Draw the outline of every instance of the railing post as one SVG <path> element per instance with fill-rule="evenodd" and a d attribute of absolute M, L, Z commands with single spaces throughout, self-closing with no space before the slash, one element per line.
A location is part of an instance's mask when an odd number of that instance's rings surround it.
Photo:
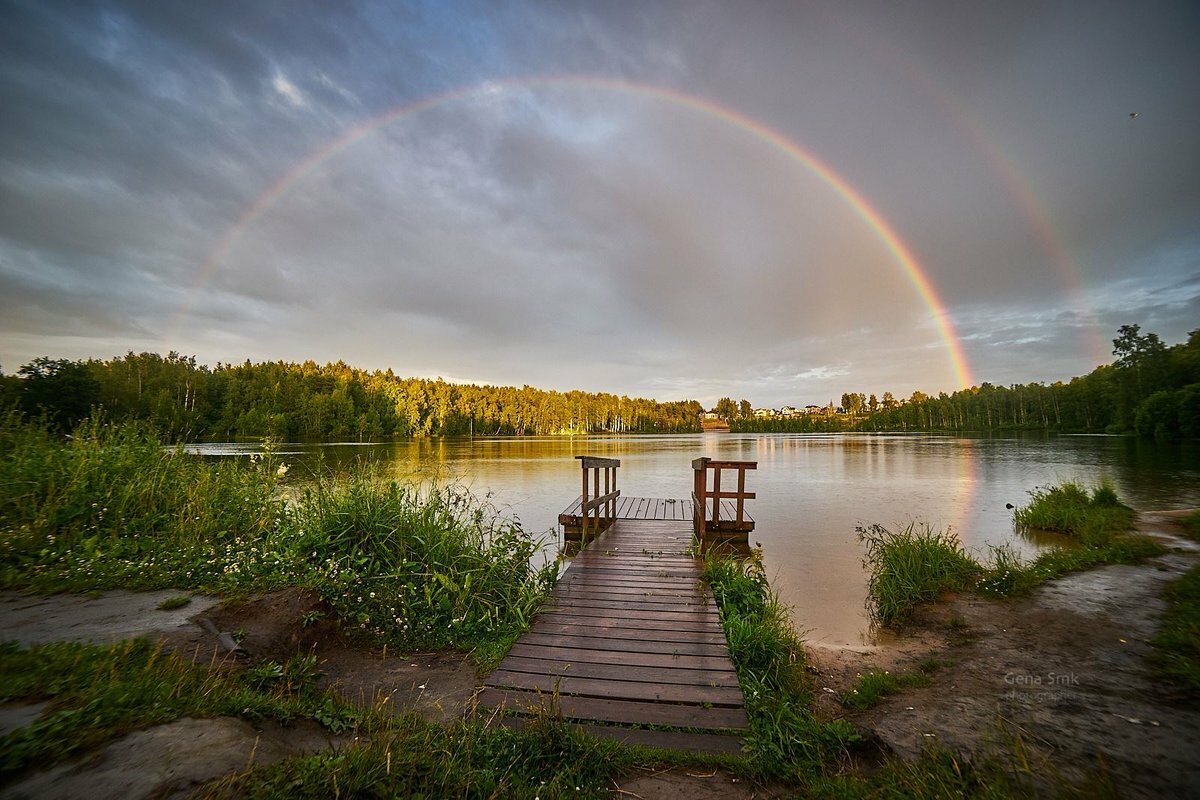
<path fill-rule="evenodd" d="M 618 459 L 602 458 L 590 456 L 577 456 L 581 464 L 581 492 L 579 514 L 580 547 L 587 545 L 589 529 L 594 539 L 615 521 L 616 501 L 620 494 L 617 484 L 617 468 L 621 464 Z M 601 473 L 602 469 L 604 473 L 603 480 L 603 491 L 601 487 Z"/>
<path fill-rule="evenodd" d="M 693 504 L 693 512 L 694 534 L 698 542 L 703 542 L 707 528 L 706 524 L 707 510 L 706 506 L 707 482 L 707 466 L 709 459 L 704 457 L 693 460 L 692 465 L 694 472 L 694 479 L 692 500 Z"/>
<path fill-rule="evenodd" d="M 694 473 L 693 495 L 694 515 L 694 531 L 698 542 L 703 549 L 718 540 L 723 543 L 746 544 L 749 532 L 754 526 L 753 521 L 747 519 L 745 511 L 745 500 L 755 498 L 755 493 L 746 491 L 745 470 L 757 469 L 757 462 L 747 461 L 723 461 L 700 457 L 692 462 Z M 722 491 L 721 474 L 723 469 L 737 470 L 737 491 Z M 735 499 L 735 519 L 722 520 L 721 501 L 726 498 Z M 713 489 L 708 488 L 708 470 L 713 470 Z M 710 499 L 712 506 L 710 516 L 709 509 Z"/>

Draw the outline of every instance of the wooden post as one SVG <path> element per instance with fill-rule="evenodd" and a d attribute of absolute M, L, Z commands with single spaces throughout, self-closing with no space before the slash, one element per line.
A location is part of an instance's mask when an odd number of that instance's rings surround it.
<path fill-rule="evenodd" d="M 737 546 L 748 544 L 748 534 L 754 527 L 753 521 L 747 519 L 744 501 L 755 498 L 755 493 L 746 491 L 745 471 L 757 468 L 757 462 L 747 461 L 720 461 L 701 457 L 692 462 L 694 472 L 693 501 L 695 510 L 694 531 L 701 548 L 706 548 L 715 543 L 730 544 Z M 721 473 L 723 469 L 737 470 L 737 491 L 723 491 L 721 485 Z M 736 515 L 734 519 L 722 520 L 721 501 L 726 498 L 735 500 Z M 710 491 L 707 476 L 709 470 L 713 470 L 713 484 Z M 708 506 L 710 499 L 712 504 L 711 517 Z"/>
<path fill-rule="evenodd" d="M 737 524 L 739 528 L 743 525 L 744 517 L 745 470 L 745 466 L 738 466 L 738 489 L 736 502 Z"/>
<path fill-rule="evenodd" d="M 581 548 L 587 544 L 589 530 L 593 539 L 605 530 L 615 520 L 616 500 L 621 495 L 617 485 L 616 469 L 620 464 L 620 460 L 587 456 L 577 456 L 581 463 L 581 496 L 578 516 Z M 601 470 L 604 470 L 603 487 L 603 494 L 601 488 Z M 560 515 L 560 520 L 566 529 L 568 525 Z"/>
<path fill-rule="evenodd" d="M 582 481 L 581 504 L 580 510 L 581 516 L 581 530 L 580 547 L 586 546 L 588 525 L 587 509 L 588 505 L 588 472 L 585 465 L 582 470 Z"/>
<path fill-rule="evenodd" d="M 712 500 L 713 509 L 712 514 L 713 529 L 719 528 L 720 520 L 721 484 L 721 467 L 717 466 L 713 468 L 714 474 Z"/>

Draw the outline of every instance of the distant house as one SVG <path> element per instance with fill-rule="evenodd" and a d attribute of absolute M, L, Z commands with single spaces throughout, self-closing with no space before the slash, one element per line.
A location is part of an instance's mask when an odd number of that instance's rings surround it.
<path fill-rule="evenodd" d="M 766 408 L 755 409 L 753 413 L 756 418 L 764 419 L 776 417 L 777 413 L 774 409 Z"/>
<path fill-rule="evenodd" d="M 716 412 L 711 411 L 707 411 L 702 413 L 702 420 L 709 421 L 714 421 L 722 419 Z"/>
<path fill-rule="evenodd" d="M 815 415 L 822 414 L 825 410 L 822 406 L 814 405 L 810 404 L 805 407 L 804 413 L 810 415 Z"/>

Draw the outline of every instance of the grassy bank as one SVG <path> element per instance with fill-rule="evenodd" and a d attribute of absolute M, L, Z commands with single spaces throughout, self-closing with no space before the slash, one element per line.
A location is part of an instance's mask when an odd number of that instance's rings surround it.
<path fill-rule="evenodd" d="M 993 548 L 991 559 L 985 564 L 965 552 L 955 535 L 914 524 L 893 532 L 879 525 L 858 528 L 859 538 L 865 545 L 865 562 L 869 569 L 868 598 L 873 617 L 883 625 L 894 627 L 908 622 L 916 609 L 946 593 L 969 590 L 990 597 L 1010 597 L 1027 593 L 1042 582 L 1068 573 L 1107 564 L 1132 564 L 1166 551 L 1151 538 L 1130 533 L 1135 513 L 1120 502 L 1112 488 L 1102 485 L 1089 492 L 1073 482 L 1031 491 L 1031 502 L 1013 512 L 1017 525 L 1062 533 L 1070 537 L 1072 543 L 1044 551 L 1031 561 L 1023 561 L 1010 547 Z"/>
<path fill-rule="evenodd" d="M 1155 661 L 1163 675 L 1193 697 L 1200 697 L 1200 566 L 1196 566 L 1180 578 L 1168 585 L 1164 594 L 1169 606 L 1162 619 L 1160 630 L 1152 641 L 1156 648 Z"/>
<path fill-rule="evenodd" d="M 136 425 L 85 424 L 68 441 L 10 415 L 0 419 L 0 586 L 48 592 L 128 588 L 176 588 L 236 595 L 288 586 L 309 586 L 331 603 L 350 632 L 372 643 L 407 649 L 453 646 L 476 651 L 484 664 L 495 658 L 527 623 L 551 584 L 553 566 L 538 571 L 529 567 L 539 541 L 458 487 L 406 487 L 363 470 L 345 478 L 318 477 L 290 501 L 279 491 L 278 480 L 287 467 L 269 455 L 248 461 L 208 461 L 163 446 L 154 434 Z"/>
<path fill-rule="evenodd" d="M 1184 518 L 1183 523 L 1185 530 L 1191 538 L 1200 541 L 1200 508 Z"/>

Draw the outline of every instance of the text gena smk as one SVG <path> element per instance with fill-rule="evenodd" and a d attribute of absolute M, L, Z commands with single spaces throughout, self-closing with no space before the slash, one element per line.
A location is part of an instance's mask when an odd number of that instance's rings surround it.
<path fill-rule="evenodd" d="M 1078 676 L 1073 673 L 1048 672 L 1044 674 L 1029 674 L 1009 672 L 1004 675 L 1005 684 L 1016 686 L 1054 686 L 1058 687 L 1069 686 L 1076 686 L 1080 684 Z"/>

